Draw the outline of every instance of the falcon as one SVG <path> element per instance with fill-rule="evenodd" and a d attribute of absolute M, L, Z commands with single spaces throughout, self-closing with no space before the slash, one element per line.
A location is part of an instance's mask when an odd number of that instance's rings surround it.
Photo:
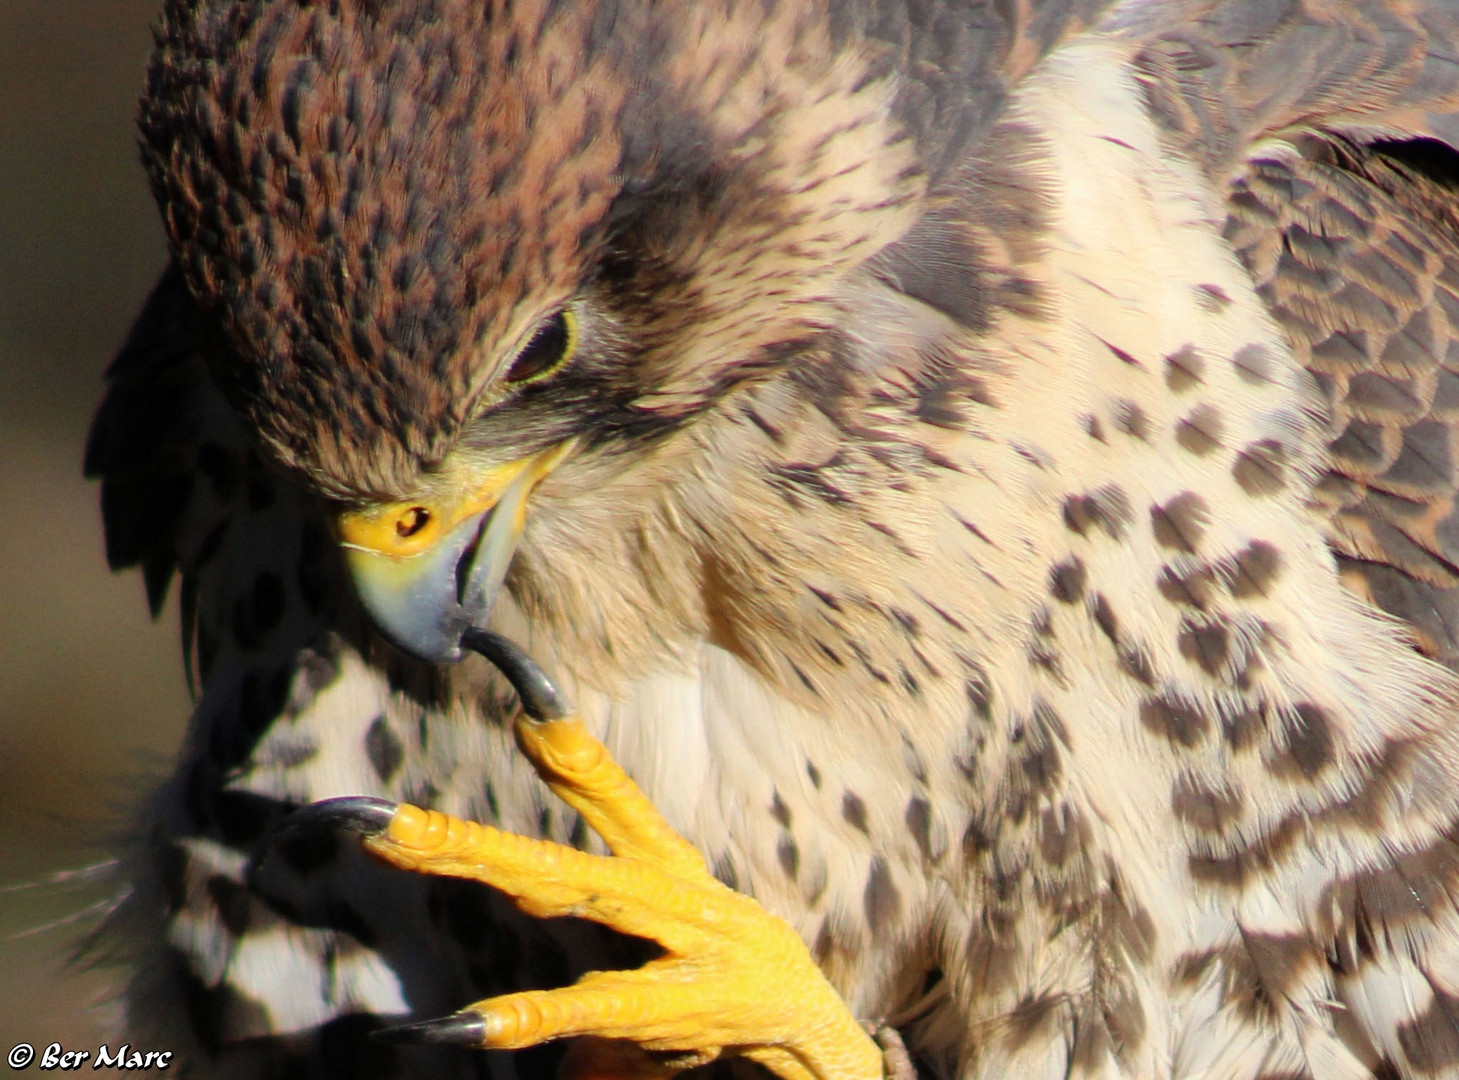
<path fill-rule="evenodd" d="M 175 577 L 197 708 L 174 770 L 145 801 L 102 943 L 129 966 L 127 1035 L 210 1077 L 660 1076 L 703 1063 L 755 1062 L 790 1080 L 871 1080 L 875 1077 L 1372 1078 L 1459 1077 L 1459 446 L 1459 7 L 1439 0 L 167 0 L 139 113 L 143 153 L 172 257 L 113 367 L 86 458 L 101 487 L 111 563 L 141 568 L 154 611 Z"/>

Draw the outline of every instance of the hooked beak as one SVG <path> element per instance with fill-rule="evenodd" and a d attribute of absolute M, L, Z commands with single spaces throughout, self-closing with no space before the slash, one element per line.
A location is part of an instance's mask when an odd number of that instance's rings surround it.
<path fill-rule="evenodd" d="M 420 500 L 373 506 L 344 514 L 337 520 L 346 561 L 363 604 L 386 637 L 403 650 L 427 662 L 448 663 L 461 659 L 463 634 L 470 628 L 483 628 L 508 569 L 525 523 L 527 499 L 538 484 L 569 455 L 574 441 L 570 440 L 541 453 L 482 469 L 462 468 Z"/>

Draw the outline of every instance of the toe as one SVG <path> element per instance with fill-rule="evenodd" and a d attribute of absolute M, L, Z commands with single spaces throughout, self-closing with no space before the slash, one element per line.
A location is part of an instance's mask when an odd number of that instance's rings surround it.
<path fill-rule="evenodd" d="M 709 881 L 711 877 L 700 853 L 672 828 L 650 801 L 578 719 L 571 718 L 545 723 L 522 720 L 516 726 L 518 744 L 551 790 L 581 814 L 589 826 L 601 836 L 615 855 L 640 859 L 687 880 Z"/>
<path fill-rule="evenodd" d="M 383 834 L 365 839 L 367 849 L 399 868 L 420 873 L 458 877 L 483 882 L 511 896 L 521 910 L 539 919 L 573 915 L 599 922 L 623 933 L 655 940 L 674 953 L 703 949 L 705 932 L 701 925 L 705 904 L 699 890 L 650 863 L 635 859 L 597 856 L 548 841 L 529 838 L 435 812 L 401 804 Z M 711 879 L 709 885 L 730 904 L 742 899 Z"/>

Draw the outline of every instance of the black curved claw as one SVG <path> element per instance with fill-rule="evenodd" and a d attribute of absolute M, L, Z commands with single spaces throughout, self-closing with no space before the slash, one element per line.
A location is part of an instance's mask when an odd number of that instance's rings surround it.
<path fill-rule="evenodd" d="M 247 880 L 258 886 L 262 869 L 274 853 L 298 842 L 308 842 L 311 835 L 327 830 L 343 828 L 368 836 L 378 836 L 386 830 L 399 804 L 382 799 L 360 796 L 350 796 L 322 800 L 297 810 L 278 822 L 261 837 L 255 847 L 245 872 Z"/>
<path fill-rule="evenodd" d="M 377 835 L 383 833 L 393 818 L 399 804 L 383 799 L 361 796 L 347 796 L 322 800 L 297 810 L 279 824 L 279 831 L 292 831 L 299 828 L 343 828 L 367 835 Z"/>
<path fill-rule="evenodd" d="M 441 1018 L 381 1029 L 371 1032 L 371 1038 L 377 1041 L 392 1044 L 441 1044 L 474 1047 L 482 1046 L 486 1032 L 485 1023 L 481 1015 L 463 1011 Z"/>
<path fill-rule="evenodd" d="M 540 666 L 524 650 L 502 635 L 475 627 L 468 627 L 462 634 L 461 645 L 481 655 L 497 667 L 512 684 L 520 699 L 524 710 L 534 721 L 556 720 L 569 715 L 571 710 L 557 689 Z"/>

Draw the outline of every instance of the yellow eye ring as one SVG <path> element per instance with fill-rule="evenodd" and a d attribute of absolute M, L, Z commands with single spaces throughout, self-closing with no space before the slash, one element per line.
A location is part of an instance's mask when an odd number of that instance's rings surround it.
<path fill-rule="evenodd" d="M 514 388 L 532 384 L 547 378 L 556 373 L 571 359 L 577 349 L 579 328 L 577 317 L 571 310 L 564 308 L 541 322 L 513 360 L 505 376 L 505 381 Z"/>

